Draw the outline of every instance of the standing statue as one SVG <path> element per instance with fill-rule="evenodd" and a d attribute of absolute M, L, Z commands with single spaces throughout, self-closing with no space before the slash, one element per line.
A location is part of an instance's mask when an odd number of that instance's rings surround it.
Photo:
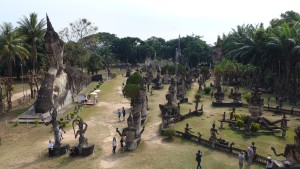
<path fill-rule="evenodd" d="M 72 123 L 73 130 L 74 132 L 75 138 L 77 138 L 79 134 L 79 143 L 75 145 L 73 152 L 76 152 L 72 155 L 79 155 L 86 156 L 92 154 L 94 149 L 94 144 L 90 144 L 88 143 L 88 139 L 84 136 L 87 130 L 88 125 L 85 123 L 81 117 L 77 116 L 73 122 Z M 76 125 L 78 126 L 78 129 L 75 133 L 75 129 Z"/>
<path fill-rule="evenodd" d="M 294 129 L 295 134 L 294 139 L 294 144 L 287 144 L 285 148 L 284 153 L 277 154 L 275 149 L 276 148 L 272 147 L 271 148 L 276 156 L 282 156 L 286 158 L 286 160 L 282 161 L 278 161 L 278 163 L 282 163 L 287 164 L 290 166 L 295 167 L 299 167 L 300 165 L 300 126 L 299 126 Z"/>
<path fill-rule="evenodd" d="M 41 114 L 40 118 L 46 126 L 47 125 L 52 124 L 52 131 L 54 134 L 54 138 L 55 142 L 53 148 L 53 154 L 56 155 L 61 155 L 65 154 L 68 149 L 69 149 L 69 145 L 67 144 L 61 144 L 61 135 L 60 130 L 64 131 L 65 132 L 63 129 L 62 124 L 58 119 L 57 121 L 57 110 L 53 104 L 50 110 L 51 120 L 49 122 L 45 122 L 45 120 Z"/>
<path fill-rule="evenodd" d="M 75 137 L 76 139 L 79 134 L 79 141 L 78 148 L 82 148 L 83 146 L 87 146 L 88 144 L 87 138 L 84 137 L 84 135 L 86 132 L 88 125 L 83 121 L 81 117 L 77 116 L 75 120 L 73 121 L 72 125 L 74 132 Z M 79 126 L 78 127 L 78 129 L 75 133 L 75 125 Z"/>
<path fill-rule="evenodd" d="M 210 130 L 211 137 L 208 139 L 215 142 L 217 139 L 216 133 L 218 135 L 219 135 L 217 129 L 215 129 L 215 123 L 213 123 L 212 128 Z"/>

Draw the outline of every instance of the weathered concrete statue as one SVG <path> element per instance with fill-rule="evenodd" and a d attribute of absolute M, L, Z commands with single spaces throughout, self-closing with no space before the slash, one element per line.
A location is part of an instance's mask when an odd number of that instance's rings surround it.
<path fill-rule="evenodd" d="M 88 143 L 88 139 L 84 136 L 87 130 L 88 125 L 85 123 L 81 117 L 77 116 L 73 122 L 72 123 L 73 130 L 74 132 L 75 138 L 77 138 L 79 134 L 79 142 L 76 146 L 75 144 L 75 155 L 81 155 L 85 156 L 89 155 L 93 153 L 94 145 L 95 144 L 90 144 Z M 78 129 L 75 133 L 75 127 L 78 126 Z"/>
<path fill-rule="evenodd" d="M 300 127 L 298 127 L 294 129 L 296 135 L 294 137 L 294 144 L 287 144 L 285 148 L 284 153 L 278 154 L 277 155 L 276 151 L 274 147 L 271 148 L 276 156 L 282 156 L 286 158 L 287 159 L 283 161 L 275 160 L 275 164 L 276 166 L 280 166 L 284 165 L 288 167 L 293 169 L 300 168 Z"/>
<path fill-rule="evenodd" d="M 138 97 L 135 100 L 133 108 L 128 117 L 127 122 L 128 127 L 124 128 L 123 129 L 121 133 L 118 129 L 119 128 L 116 128 L 116 132 L 122 137 L 124 137 L 126 138 L 125 143 L 126 141 L 126 149 L 129 150 L 133 150 L 137 148 L 141 141 L 141 136 L 144 131 L 144 127 L 142 127 L 142 118 L 143 104 L 142 93 L 141 89 L 138 93 Z"/>
<path fill-rule="evenodd" d="M 69 66 L 65 66 L 63 62 L 63 58 L 64 42 L 60 39 L 58 35 L 53 28 L 48 16 L 46 16 L 47 20 L 47 29 L 46 33 L 44 37 L 45 41 L 45 52 L 47 60 L 49 65 L 49 69 L 44 78 L 39 91 L 38 90 L 38 95 L 37 100 L 34 107 L 35 113 L 42 113 L 40 114 L 48 113 L 50 109 L 52 104 L 57 106 L 57 110 L 68 104 L 72 103 L 74 99 L 72 95 L 79 93 L 83 87 L 88 83 L 88 77 L 79 70 Z"/>
<path fill-rule="evenodd" d="M 51 120 L 49 122 L 45 122 L 45 120 L 42 115 L 41 118 L 41 119 L 44 123 L 46 125 L 52 124 L 52 131 L 54 135 L 54 137 L 55 143 L 53 148 L 54 152 L 54 155 L 62 155 L 66 153 L 69 148 L 69 144 L 61 144 L 61 137 L 60 130 L 63 130 L 61 122 L 58 120 L 57 119 L 57 112 L 56 108 L 52 105 L 51 110 L 50 109 Z"/>

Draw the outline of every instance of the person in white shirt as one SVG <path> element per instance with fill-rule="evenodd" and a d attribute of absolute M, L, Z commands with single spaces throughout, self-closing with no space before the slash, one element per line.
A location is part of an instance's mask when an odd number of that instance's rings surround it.
<path fill-rule="evenodd" d="M 48 147 L 48 155 L 49 157 L 53 157 L 53 142 L 52 144 L 51 140 L 49 140 Z"/>
<path fill-rule="evenodd" d="M 243 169 L 245 157 L 244 158 L 244 153 L 242 150 L 238 156 L 239 164 L 239 168 L 242 169 Z"/>
<path fill-rule="evenodd" d="M 113 139 L 112 143 L 113 149 L 113 154 L 115 154 L 116 149 L 117 145 L 116 138 L 114 136 Z"/>

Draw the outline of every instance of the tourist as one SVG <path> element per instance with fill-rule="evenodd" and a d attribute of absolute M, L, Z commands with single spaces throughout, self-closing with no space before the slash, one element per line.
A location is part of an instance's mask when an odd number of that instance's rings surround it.
<path fill-rule="evenodd" d="M 124 122 L 125 118 L 126 112 L 123 106 L 122 108 L 123 120 Z"/>
<path fill-rule="evenodd" d="M 118 110 L 118 116 L 120 122 L 121 113 L 119 109 Z"/>
<path fill-rule="evenodd" d="M 115 152 L 117 145 L 116 138 L 114 136 L 113 139 L 112 143 L 113 149 L 113 154 L 115 154 Z"/>
<path fill-rule="evenodd" d="M 196 154 L 197 168 L 197 169 L 200 168 L 201 169 L 201 167 L 202 169 L 201 164 L 202 153 L 199 149 L 197 154 L 196 152 Z"/>
<path fill-rule="evenodd" d="M 244 161 L 245 160 L 244 153 L 242 150 L 238 156 L 239 164 L 239 168 L 242 169 L 243 169 Z"/>
<path fill-rule="evenodd" d="M 252 145 L 247 148 L 248 164 L 249 166 L 252 165 L 252 161 L 254 156 L 253 146 Z"/>
<path fill-rule="evenodd" d="M 267 157 L 267 160 L 266 169 L 272 169 L 273 167 L 273 159 L 272 161 L 271 157 Z"/>
<path fill-rule="evenodd" d="M 49 140 L 48 147 L 48 155 L 49 157 L 53 157 L 53 144 L 51 140 Z"/>
<path fill-rule="evenodd" d="M 124 140 L 122 136 L 120 140 L 121 152 L 124 152 Z"/>

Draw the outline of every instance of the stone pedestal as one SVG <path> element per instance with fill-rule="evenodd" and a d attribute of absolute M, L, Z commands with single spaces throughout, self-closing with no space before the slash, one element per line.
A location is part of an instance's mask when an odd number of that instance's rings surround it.
<path fill-rule="evenodd" d="M 78 144 L 74 146 L 75 148 L 75 155 L 84 156 L 88 156 L 92 154 L 94 149 L 94 144 L 90 144 L 90 143 L 86 146 L 84 146 L 81 148 L 78 147 Z"/>
<path fill-rule="evenodd" d="M 53 154 L 54 156 L 58 156 L 66 154 L 70 148 L 69 144 L 62 144 L 58 147 L 59 146 L 54 146 L 53 149 Z"/>
<path fill-rule="evenodd" d="M 274 160 L 273 161 L 274 163 L 273 168 L 276 169 L 299 169 L 300 168 L 300 164 L 293 164 L 289 166 L 285 165 L 284 162 L 286 161 Z"/>

